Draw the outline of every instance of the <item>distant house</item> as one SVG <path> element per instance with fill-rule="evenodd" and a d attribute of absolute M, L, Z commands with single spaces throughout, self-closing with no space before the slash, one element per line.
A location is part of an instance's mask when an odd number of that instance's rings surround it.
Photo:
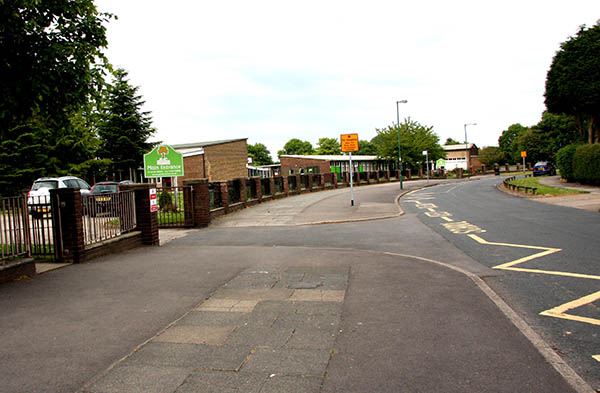
<path fill-rule="evenodd" d="M 307 173 L 329 173 L 334 172 L 340 174 L 348 172 L 350 167 L 349 163 L 350 157 L 347 155 L 280 155 L 281 167 L 281 173 L 283 176 Z M 354 168 L 354 172 L 362 172 L 384 170 L 388 170 L 388 162 L 373 155 L 352 155 L 352 164 Z"/>
<path fill-rule="evenodd" d="M 479 150 L 476 145 L 471 143 L 467 145 L 466 144 L 448 145 L 442 146 L 446 153 L 446 163 L 445 170 L 452 170 L 458 168 L 466 169 L 478 165 L 479 161 L 476 157 Z"/>

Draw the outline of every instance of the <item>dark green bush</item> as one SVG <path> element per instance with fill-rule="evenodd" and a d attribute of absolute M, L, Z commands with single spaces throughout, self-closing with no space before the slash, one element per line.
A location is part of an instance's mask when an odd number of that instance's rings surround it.
<path fill-rule="evenodd" d="M 573 171 L 575 180 L 583 183 L 596 184 L 600 184 L 600 144 L 588 144 L 584 145 L 581 145 L 577 147 L 573 160 Z"/>
<path fill-rule="evenodd" d="M 573 181 L 575 178 L 573 168 L 573 159 L 578 145 L 574 144 L 563 147 L 555 154 L 556 165 L 560 172 L 561 177 L 569 181 Z"/>
<path fill-rule="evenodd" d="M 171 194 L 172 193 L 165 189 L 159 194 L 158 201 L 159 206 L 161 211 L 169 212 L 172 211 L 176 211 L 175 207 L 173 203 L 173 199 Z"/>

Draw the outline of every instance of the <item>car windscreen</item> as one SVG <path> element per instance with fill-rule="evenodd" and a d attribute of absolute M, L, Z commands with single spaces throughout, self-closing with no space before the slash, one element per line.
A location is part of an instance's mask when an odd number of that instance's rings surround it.
<path fill-rule="evenodd" d="M 39 190 L 37 189 L 43 188 L 54 189 L 58 188 L 58 181 L 46 180 L 44 181 L 40 181 L 34 182 L 33 186 L 32 187 L 32 191 Z"/>
<path fill-rule="evenodd" d="M 94 194 L 105 193 L 118 192 L 118 185 L 114 184 L 96 184 L 93 189 L 92 192 Z"/>

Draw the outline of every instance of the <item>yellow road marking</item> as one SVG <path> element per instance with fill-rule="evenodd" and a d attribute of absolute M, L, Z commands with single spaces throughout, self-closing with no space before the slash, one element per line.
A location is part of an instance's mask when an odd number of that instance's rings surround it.
<path fill-rule="evenodd" d="M 599 291 L 583 297 L 548 310 L 541 312 L 540 315 L 548 316 L 570 320 L 592 324 L 600 326 L 600 320 L 595 318 L 585 317 L 569 314 L 565 313 L 568 311 L 591 303 L 599 299 L 600 299 L 600 291 Z M 600 361 L 600 355 L 596 355 L 599 357 L 593 357 L 597 360 Z"/>
<path fill-rule="evenodd" d="M 441 218 L 449 222 L 453 222 L 454 220 L 448 217 L 443 217 Z"/>
<path fill-rule="evenodd" d="M 595 355 L 591 357 L 598 361 L 600 362 L 600 355 Z"/>
<path fill-rule="evenodd" d="M 458 234 L 467 234 L 472 232 L 483 233 L 487 231 L 473 224 L 467 223 L 469 222 L 465 221 L 455 222 L 453 221 L 448 223 L 442 223 L 440 224 L 453 233 Z"/>
<path fill-rule="evenodd" d="M 481 244 L 521 248 L 541 250 L 545 251 L 492 267 L 493 269 L 514 271 L 561 276 L 576 278 L 580 278 L 600 280 L 600 276 L 594 275 L 576 273 L 557 271 L 537 269 L 520 268 L 515 266 L 531 260 L 535 259 L 561 251 L 563 249 L 535 246 L 504 243 L 489 242 L 474 234 L 467 235 Z"/>

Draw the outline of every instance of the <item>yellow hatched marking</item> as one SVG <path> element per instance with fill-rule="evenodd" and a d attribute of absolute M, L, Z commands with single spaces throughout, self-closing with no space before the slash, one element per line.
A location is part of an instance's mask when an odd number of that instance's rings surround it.
<path fill-rule="evenodd" d="M 566 313 L 567 311 L 592 303 L 600 298 L 600 291 L 599 291 L 583 297 L 548 310 L 541 312 L 540 315 L 548 316 L 591 324 L 600 326 L 600 320 L 595 318 L 585 317 L 569 314 Z M 600 362 L 600 358 L 595 357 L 600 356 L 599 354 L 593 357 Z"/>
<path fill-rule="evenodd" d="M 481 244 L 521 248 L 541 250 L 545 250 L 544 251 L 525 257 L 492 267 L 493 269 L 514 271 L 523 272 L 542 274 L 561 276 L 576 278 L 580 278 L 600 280 L 600 276 L 594 275 L 576 273 L 537 269 L 532 269 L 516 267 L 515 266 L 531 260 L 539 258 L 561 251 L 563 249 L 536 246 L 512 244 L 508 243 L 503 243 L 489 242 L 474 234 L 467 235 Z"/>
<path fill-rule="evenodd" d="M 454 220 L 448 217 L 443 217 L 441 218 L 448 222 L 453 222 Z"/>
<path fill-rule="evenodd" d="M 600 362 L 600 355 L 595 355 L 591 357 L 598 361 Z"/>

